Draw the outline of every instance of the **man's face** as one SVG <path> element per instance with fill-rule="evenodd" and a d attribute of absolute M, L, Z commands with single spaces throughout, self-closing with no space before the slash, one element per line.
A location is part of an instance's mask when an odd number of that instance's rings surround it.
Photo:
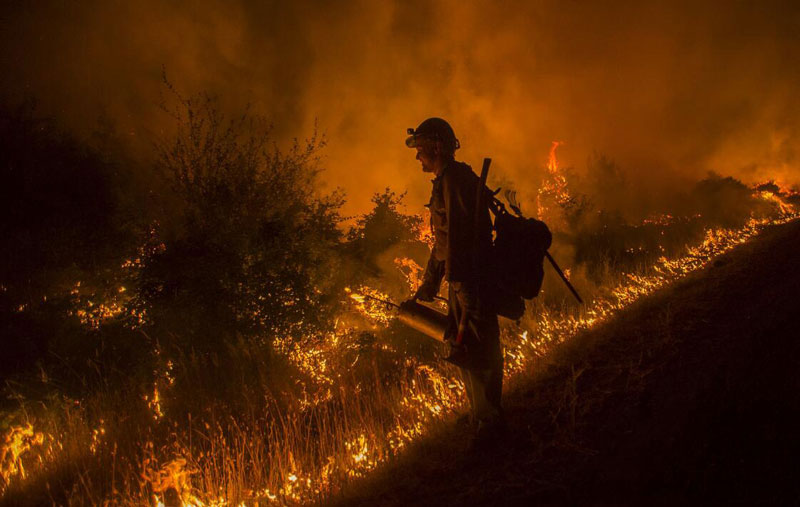
<path fill-rule="evenodd" d="M 424 143 L 416 146 L 417 153 L 415 158 L 421 162 L 423 172 L 432 173 L 436 172 L 440 164 L 440 158 L 435 150 L 435 146 L 431 143 Z"/>

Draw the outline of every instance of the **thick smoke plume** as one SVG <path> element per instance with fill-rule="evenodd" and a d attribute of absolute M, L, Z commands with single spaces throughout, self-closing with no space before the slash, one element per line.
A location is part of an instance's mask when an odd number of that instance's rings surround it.
<path fill-rule="evenodd" d="M 365 212 L 372 194 L 388 186 L 407 193 L 411 210 L 425 202 L 429 188 L 410 151 L 403 146 L 404 129 L 434 115 L 449 118 L 464 146 L 458 157 L 478 167 L 483 156 L 493 156 L 493 182 L 511 181 L 529 203 L 539 185 L 551 140 L 563 141 L 562 164 L 584 172 L 593 153 L 610 156 L 640 196 L 681 188 L 713 171 L 751 182 L 772 178 L 786 185 L 799 183 L 800 104 L 795 95 L 800 76 L 800 11 L 794 2 L 639 2 L 593 3 L 556 1 L 524 2 L 386 1 L 315 2 L 205 1 L 189 2 L 7 2 L 2 9 L 0 92 L 7 103 L 35 97 L 41 110 L 88 137 L 102 118 L 112 121 L 139 155 L 146 157 L 152 140 L 171 125 L 158 106 L 163 94 L 162 68 L 177 87 L 189 93 L 206 91 L 219 95 L 233 112 L 248 103 L 273 121 L 279 141 L 310 136 L 316 124 L 328 138 L 326 181 L 348 191 L 347 212 Z"/>

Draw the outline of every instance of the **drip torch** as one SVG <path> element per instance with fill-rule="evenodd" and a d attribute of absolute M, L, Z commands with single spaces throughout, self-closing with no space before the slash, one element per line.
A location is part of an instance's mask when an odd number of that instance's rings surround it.
<path fill-rule="evenodd" d="M 448 315 L 433 308 L 421 304 L 413 300 L 405 301 L 399 305 L 391 301 L 381 299 L 365 294 L 364 297 L 375 301 L 398 310 L 398 320 L 407 326 L 439 342 L 446 343 L 445 336 L 448 324 Z"/>

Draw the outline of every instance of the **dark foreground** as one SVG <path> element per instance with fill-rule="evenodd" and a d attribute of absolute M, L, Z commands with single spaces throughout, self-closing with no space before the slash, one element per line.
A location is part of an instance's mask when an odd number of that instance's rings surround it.
<path fill-rule="evenodd" d="M 768 229 L 757 239 L 718 259 L 713 265 L 678 284 L 632 306 L 609 323 L 579 337 L 537 365 L 531 378 L 514 387 L 505 399 L 511 435 L 496 447 L 480 452 L 470 450 L 464 429 L 453 426 L 416 446 L 400 460 L 347 491 L 339 501 L 344 504 L 381 505 L 800 505 L 800 221 Z"/>

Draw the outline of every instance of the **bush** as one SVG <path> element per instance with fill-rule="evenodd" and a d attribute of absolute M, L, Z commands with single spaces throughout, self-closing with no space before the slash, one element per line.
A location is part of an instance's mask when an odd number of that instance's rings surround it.
<path fill-rule="evenodd" d="M 418 239 L 419 231 L 422 225 L 422 218 L 418 215 L 406 215 L 398 209 L 402 204 L 405 194 L 397 194 L 387 187 L 384 192 L 374 194 L 371 201 L 374 205 L 371 211 L 360 216 L 356 222 L 355 226 L 351 227 L 347 235 L 347 249 L 351 257 L 360 267 L 360 271 L 368 276 L 377 277 L 386 274 L 379 264 L 380 257 L 389 249 L 399 245 L 407 248 L 410 253 L 419 254 L 421 250 L 425 250 L 423 245 Z"/>
<path fill-rule="evenodd" d="M 248 113 L 230 120 L 220 112 L 215 99 L 205 96 L 191 99 L 179 98 L 175 114 L 178 130 L 174 140 L 159 146 L 158 170 L 170 186 L 164 200 L 166 213 L 158 220 L 155 241 L 146 252 L 132 305 L 135 312 L 144 312 L 153 331 L 162 341 L 201 351 L 225 352 L 225 344 L 235 336 L 264 339 L 266 345 L 277 336 L 296 337 L 331 326 L 334 311 L 336 248 L 341 235 L 337 227 L 342 200 L 339 194 L 318 195 L 315 184 L 320 171 L 317 154 L 323 143 L 314 136 L 304 144 L 296 142 L 284 153 L 270 142 L 268 125 L 261 119 Z"/>

